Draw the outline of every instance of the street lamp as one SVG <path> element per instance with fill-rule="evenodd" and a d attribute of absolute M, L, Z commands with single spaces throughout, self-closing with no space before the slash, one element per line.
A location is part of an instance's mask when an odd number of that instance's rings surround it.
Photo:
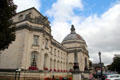
<path fill-rule="evenodd" d="M 15 73 L 15 80 L 16 80 L 17 76 L 16 78 L 17 75 L 17 71 L 18 73 L 18 80 L 20 80 L 20 73 L 21 69 L 20 68 L 16 70 Z"/>
<path fill-rule="evenodd" d="M 101 52 L 98 53 L 100 62 L 101 74 L 101 80 L 102 80 L 102 68 L 101 57 Z"/>

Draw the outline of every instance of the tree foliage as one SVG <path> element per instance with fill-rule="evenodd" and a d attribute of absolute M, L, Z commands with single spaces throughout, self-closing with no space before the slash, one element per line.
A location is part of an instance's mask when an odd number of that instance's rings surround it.
<path fill-rule="evenodd" d="M 118 71 L 116 72 L 120 73 L 120 57 L 116 57 L 118 56 L 114 57 L 113 61 L 111 65 L 108 65 L 108 70 L 114 71 Z"/>
<path fill-rule="evenodd" d="M 13 23 L 11 19 L 16 13 L 16 4 L 15 6 L 12 0 L 0 0 L 0 50 L 4 50 L 4 49 L 8 48 L 9 44 L 13 41 L 15 40 L 15 26 L 12 26 L 12 22 Z"/>

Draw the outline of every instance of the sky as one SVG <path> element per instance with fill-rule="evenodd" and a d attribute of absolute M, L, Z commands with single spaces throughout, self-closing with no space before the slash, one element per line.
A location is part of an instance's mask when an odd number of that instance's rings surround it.
<path fill-rule="evenodd" d="M 100 50 L 102 57 L 102 62 L 106 65 L 111 64 L 114 56 L 114 54 L 120 54 L 120 30 L 120 23 L 119 25 L 120 19 L 120 0 L 14 0 L 14 3 L 18 6 L 17 11 L 18 12 L 29 8 L 34 7 L 41 13 L 45 16 L 47 16 L 51 24 L 52 34 L 55 39 L 60 42 L 62 42 L 62 41 L 66 35 L 70 33 L 70 28 L 72 24 L 75 26 L 76 30 L 76 32 L 82 36 L 86 42 L 88 46 L 89 56 L 90 54 L 90 60 L 94 63 L 98 63 L 99 61 L 98 53 Z"/>

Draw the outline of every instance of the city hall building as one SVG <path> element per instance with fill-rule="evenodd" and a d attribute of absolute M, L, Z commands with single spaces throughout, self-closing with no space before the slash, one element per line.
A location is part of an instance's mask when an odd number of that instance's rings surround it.
<path fill-rule="evenodd" d="M 51 28 L 50 23 L 47 18 L 47 17 L 44 16 L 38 11 L 34 8 L 30 8 L 30 9 L 25 10 L 16 14 L 17 15 L 12 18 L 14 22 L 13 26 L 14 25 L 16 25 L 16 39 L 10 44 L 8 49 L 6 49 L 3 51 L 1 51 L 0 58 L 0 70 L 18 70 L 20 69 L 22 76 L 22 71 L 26 71 L 32 74 L 34 74 L 31 72 L 42 72 L 40 73 L 44 76 L 49 76 L 53 74 L 56 75 L 64 75 L 71 72 L 73 70 L 74 60 L 74 53 L 77 52 L 79 67 L 80 71 L 83 72 L 84 72 L 89 69 L 89 57 L 87 47 L 87 45 L 85 41 L 80 35 L 75 32 L 75 27 L 72 25 L 70 30 L 72 31 L 65 37 L 61 43 L 55 40 L 51 34 Z M 43 74 L 46 73 L 47 75 Z"/>

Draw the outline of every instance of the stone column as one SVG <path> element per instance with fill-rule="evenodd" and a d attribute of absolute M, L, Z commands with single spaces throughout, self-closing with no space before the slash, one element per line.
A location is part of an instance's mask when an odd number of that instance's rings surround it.
<path fill-rule="evenodd" d="M 43 71 L 45 66 L 44 65 L 44 54 L 41 54 L 41 68 Z"/>
<path fill-rule="evenodd" d="M 64 67 L 63 66 L 64 66 L 62 61 L 62 71 L 63 69 L 64 71 Z"/>
<path fill-rule="evenodd" d="M 74 64 L 73 69 L 74 69 L 72 73 L 73 75 L 73 80 L 81 80 L 81 75 L 79 67 L 78 60 L 77 50 L 75 48 L 74 53 Z"/>
<path fill-rule="evenodd" d="M 52 59 L 50 59 L 50 63 L 49 66 L 50 64 L 50 69 L 52 69 Z"/>
<path fill-rule="evenodd" d="M 52 70 L 54 70 L 54 60 L 52 60 Z"/>
<path fill-rule="evenodd" d="M 81 74 L 77 73 L 74 73 L 73 76 L 73 80 L 81 80 Z"/>
<path fill-rule="evenodd" d="M 62 62 L 60 62 L 60 70 L 62 70 Z"/>

